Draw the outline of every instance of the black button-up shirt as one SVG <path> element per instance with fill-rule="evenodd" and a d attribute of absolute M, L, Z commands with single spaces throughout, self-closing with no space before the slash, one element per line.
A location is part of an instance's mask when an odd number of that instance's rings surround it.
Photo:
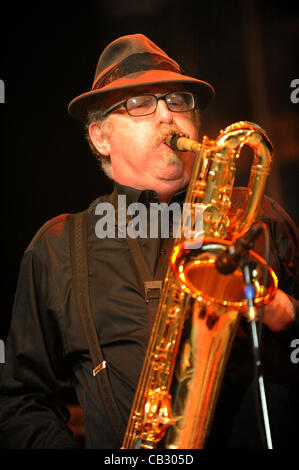
<path fill-rule="evenodd" d="M 15 299 L 11 327 L 6 347 L 6 363 L 1 365 L 0 400 L 0 446 L 11 448 L 69 448 L 75 445 L 67 425 L 68 413 L 60 398 L 62 388 L 71 386 L 75 388 L 84 416 L 86 448 L 119 448 L 122 442 L 114 435 L 109 419 L 106 415 L 92 372 L 92 366 L 74 296 L 69 243 L 69 217 L 66 213 L 49 221 L 40 229 L 26 250 L 21 265 Z M 104 354 L 112 386 L 123 420 L 127 421 L 143 361 L 150 332 L 147 308 L 130 250 L 125 238 L 98 238 L 94 229 L 99 217 L 95 212 L 97 204 L 110 200 L 103 195 L 91 204 L 88 211 L 88 247 L 89 281 L 91 305 Z M 211 435 L 210 446 L 242 445 L 239 428 L 242 424 L 245 403 L 247 399 L 250 416 L 256 412 L 247 394 L 250 387 L 252 362 L 245 331 L 236 340 L 220 398 Z M 298 255 L 297 231 L 287 215 L 272 201 L 265 198 L 261 214 L 270 227 L 272 238 L 271 264 L 279 276 L 281 287 L 290 295 L 296 298 L 298 288 L 296 274 Z M 279 385 L 283 398 L 294 390 L 294 368 L 290 360 L 289 339 L 299 337 L 294 325 L 285 335 L 267 333 L 269 341 L 265 366 L 272 382 Z M 139 243 L 153 276 L 160 256 L 168 256 L 162 239 L 142 238 Z M 116 184 L 119 194 L 127 195 L 127 206 L 133 202 L 159 202 L 158 196 L 152 191 L 139 191 Z M 180 191 L 171 201 L 183 202 L 184 191 Z M 292 413 L 292 407 L 299 403 L 287 400 L 288 412 Z M 260 440 L 253 438 L 253 445 Z M 233 409 L 229 415 L 228 406 Z"/>

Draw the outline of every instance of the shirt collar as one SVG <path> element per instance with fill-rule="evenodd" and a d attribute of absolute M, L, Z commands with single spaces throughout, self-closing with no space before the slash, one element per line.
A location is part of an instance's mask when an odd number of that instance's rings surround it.
<path fill-rule="evenodd" d="M 126 197 L 127 206 L 133 203 L 137 202 L 141 202 L 145 204 L 154 203 L 161 203 L 160 198 L 156 191 L 149 189 L 143 190 L 132 188 L 128 186 L 122 185 L 116 182 L 115 183 L 115 188 L 118 195 L 125 195 Z M 176 202 L 183 203 L 185 199 L 187 189 L 188 185 L 175 193 L 172 197 L 169 203 Z"/>

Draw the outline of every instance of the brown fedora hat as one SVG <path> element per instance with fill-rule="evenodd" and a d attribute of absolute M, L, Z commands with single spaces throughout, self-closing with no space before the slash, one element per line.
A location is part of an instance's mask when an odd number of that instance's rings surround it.
<path fill-rule="evenodd" d="M 183 73 L 179 65 L 157 46 L 145 36 L 141 34 L 127 35 L 115 40 L 107 46 L 99 58 L 91 91 L 82 94 L 71 101 L 68 107 L 69 113 L 74 117 L 86 123 L 89 110 L 94 109 L 95 105 L 101 107 L 101 98 L 119 90 L 127 90 L 131 88 L 137 88 L 141 86 L 170 83 L 174 84 L 177 83 L 185 84 L 188 90 L 197 94 L 200 109 L 205 109 L 214 97 L 214 90 L 211 85 L 203 81 L 188 76 Z"/>

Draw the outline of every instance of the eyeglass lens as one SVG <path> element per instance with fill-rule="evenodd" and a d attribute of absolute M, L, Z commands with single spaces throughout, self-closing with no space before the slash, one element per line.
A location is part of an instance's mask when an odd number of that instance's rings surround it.
<path fill-rule="evenodd" d="M 126 101 L 126 106 L 128 113 L 134 116 L 138 116 L 150 114 L 155 112 L 157 105 L 159 99 L 163 99 L 166 103 L 169 110 L 176 112 L 180 112 L 191 111 L 194 107 L 194 98 L 192 94 L 187 92 L 176 92 L 172 93 L 169 93 L 165 96 L 157 97 L 154 95 L 142 95 L 130 98 Z"/>

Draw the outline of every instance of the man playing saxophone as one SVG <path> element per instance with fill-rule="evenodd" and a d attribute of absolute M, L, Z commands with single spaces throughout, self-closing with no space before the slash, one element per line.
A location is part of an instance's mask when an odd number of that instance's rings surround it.
<path fill-rule="evenodd" d="M 120 448 L 123 436 L 115 432 L 93 373 L 94 368 L 83 331 L 75 293 L 69 238 L 70 215 L 61 215 L 47 222 L 38 232 L 27 248 L 21 264 L 9 337 L 6 346 L 6 363 L 2 365 L 0 388 L 0 442 L 4 448 L 71 448 L 76 444 L 67 424 L 69 414 L 60 396 L 65 387 L 74 387 L 84 415 L 86 448 Z M 194 161 L 194 153 L 174 150 L 164 143 L 169 134 L 183 135 L 198 141 L 200 123 L 199 114 L 213 100 L 214 90 L 208 83 L 183 74 L 178 64 L 145 36 L 138 34 L 118 38 L 107 46 L 99 59 L 92 89 L 72 100 L 69 106 L 70 114 L 84 123 L 88 140 L 104 171 L 115 183 L 114 195 L 126 196 L 126 205 L 139 202 L 148 208 L 151 203 L 183 204 Z M 126 237 L 98 239 L 94 229 L 99 218 L 96 209 L 100 203 L 112 202 L 110 196 L 100 196 L 87 210 L 87 251 L 90 303 L 104 358 L 100 368 L 107 372 L 121 422 L 127 423 L 151 331 L 148 306 Z M 264 197 L 259 214 L 271 229 L 271 264 L 279 279 L 279 287 L 274 298 L 265 308 L 263 321 L 265 326 L 265 374 L 269 381 L 269 406 L 273 429 L 274 447 L 293 447 L 296 435 L 296 412 L 298 408 L 297 384 L 290 358 L 290 341 L 299 337 L 298 282 L 298 232 L 293 222 L 277 204 Z M 224 379 L 207 447 L 261 448 L 255 410 L 250 353 L 245 326 L 237 335 Z M 166 239 L 148 237 L 139 239 L 139 248 L 154 280 L 159 263 L 171 253 Z"/>

